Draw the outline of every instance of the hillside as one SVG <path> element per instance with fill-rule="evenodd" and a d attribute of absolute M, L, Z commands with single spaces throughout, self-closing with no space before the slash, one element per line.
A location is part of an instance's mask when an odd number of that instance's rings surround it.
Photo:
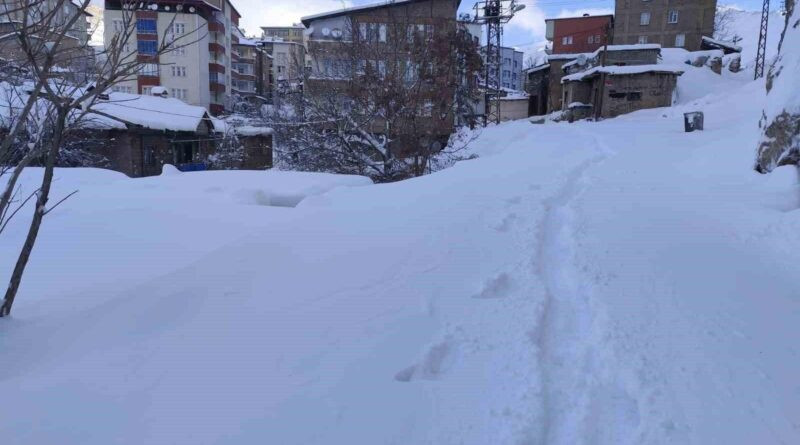
<path fill-rule="evenodd" d="M 752 170 L 760 114 L 767 101 L 763 81 L 751 82 L 746 75 L 723 78 L 689 66 L 679 85 L 680 104 L 672 108 L 648 110 L 601 122 L 531 124 L 523 120 L 485 129 L 471 147 L 480 157 L 423 178 L 375 186 L 362 178 L 257 172 L 176 173 L 136 180 L 95 169 L 58 169 L 55 197 L 81 190 L 47 217 L 11 319 L 0 319 L 0 393 L 0 436 L 5 444 L 59 443 L 70 444 L 264 443 L 269 444 L 763 444 L 800 442 L 800 347 L 800 287 L 795 266 L 800 260 L 800 211 L 796 169 L 783 166 L 767 177 Z M 8 271 L 14 248 L 23 241 L 25 220 L 19 218 L 0 238 L 0 270 Z M 706 132 L 683 132 L 683 112 L 705 111 Z M 702 75 L 725 83 L 702 92 L 694 83 Z M 23 184 L 29 191 L 38 172 L 31 169 Z"/>

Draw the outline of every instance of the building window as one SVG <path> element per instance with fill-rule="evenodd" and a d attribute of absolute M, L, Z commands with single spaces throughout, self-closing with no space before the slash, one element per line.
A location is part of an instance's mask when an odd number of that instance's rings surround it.
<path fill-rule="evenodd" d="M 176 46 L 178 47 L 174 47 L 173 51 L 170 53 L 176 56 L 185 56 L 186 54 L 186 47 L 184 46 Z"/>
<path fill-rule="evenodd" d="M 177 66 L 173 65 L 171 68 L 173 77 L 186 77 L 186 67 L 184 66 Z"/>
<path fill-rule="evenodd" d="M 131 86 L 114 85 L 112 88 L 113 93 L 114 92 L 118 92 L 132 94 L 133 90 Z"/>
<path fill-rule="evenodd" d="M 144 86 L 146 87 L 142 87 L 142 95 L 152 95 L 152 86 Z"/>
<path fill-rule="evenodd" d="M 571 36 L 565 36 L 563 37 L 562 38 L 562 45 L 569 45 L 573 44 L 573 37 Z"/>
<path fill-rule="evenodd" d="M 170 32 L 175 35 L 183 35 L 185 32 L 185 23 L 174 22 L 170 28 Z"/>
<path fill-rule="evenodd" d="M 679 10 L 670 10 L 669 12 L 668 23 L 673 24 L 679 23 L 678 22 L 679 14 Z"/>
<path fill-rule="evenodd" d="M 645 26 L 650 24 L 651 14 L 648 12 L 642 12 L 640 18 L 640 25 Z"/>
<path fill-rule="evenodd" d="M 187 89 L 171 88 L 170 89 L 170 93 L 171 97 L 182 100 L 185 100 L 187 96 Z"/>
<path fill-rule="evenodd" d="M 113 30 L 118 33 L 123 32 L 124 30 L 124 24 L 123 20 L 119 19 L 113 19 L 112 22 Z"/>
<path fill-rule="evenodd" d="M 642 93 L 640 92 L 631 92 L 627 93 L 627 100 L 630 101 L 640 101 L 642 98 Z"/>
<path fill-rule="evenodd" d="M 509 58 L 504 58 L 504 64 L 506 65 L 510 65 L 511 63 L 511 59 Z"/>
<path fill-rule="evenodd" d="M 159 77 L 159 67 L 157 64 L 147 63 L 141 65 L 139 72 L 140 75 L 144 76 L 148 76 Z"/>
<path fill-rule="evenodd" d="M 639 36 L 638 39 L 638 44 L 647 44 L 648 42 L 648 36 Z"/>
<path fill-rule="evenodd" d="M 594 37 L 595 36 L 592 35 L 588 36 L 588 38 L 587 43 L 589 44 L 593 44 L 594 42 Z"/>
<path fill-rule="evenodd" d="M 137 43 L 138 49 L 139 54 L 151 55 L 155 55 L 157 52 L 157 41 L 149 41 L 139 40 Z"/>
<path fill-rule="evenodd" d="M 156 20 L 154 19 L 137 19 L 137 33 L 142 34 L 157 34 Z"/>
<path fill-rule="evenodd" d="M 675 45 L 676 47 L 681 48 L 685 46 L 685 34 L 677 34 L 675 38 Z"/>

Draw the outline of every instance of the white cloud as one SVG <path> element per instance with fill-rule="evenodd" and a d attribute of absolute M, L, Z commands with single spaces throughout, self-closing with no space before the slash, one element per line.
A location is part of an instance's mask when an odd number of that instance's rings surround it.
<path fill-rule="evenodd" d="M 523 31 L 529 33 L 531 40 L 539 40 L 544 38 L 545 26 L 545 12 L 533 1 L 528 0 L 522 2 L 527 7 L 517 13 L 505 27 L 512 31 Z"/>
<path fill-rule="evenodd" d="M 352 2 L 348 0 L 233 0 L 234 5 L 242 16 L 240 25 L 248 35 L 261 35 L 260 26 L 287 26 L 299 22 L 301 17 L 313 14 L 340 9 L 352 6 Z"/>

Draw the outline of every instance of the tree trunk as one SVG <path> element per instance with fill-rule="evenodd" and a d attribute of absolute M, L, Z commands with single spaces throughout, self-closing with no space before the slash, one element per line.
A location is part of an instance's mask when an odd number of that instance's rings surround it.
<path fill-rule="evenodd" d="M 63 140 L 66 119 L 68 110 L 59 110 L 57 115 L 51 143 L 46 158 L 46 165 L 33 216 L 26 239 L 17 261 L 6 292 L 0 311 L 0 318 L 10 315 L 11 309 L 25 270 L 38 235 L 42 220 L 47 211 L 46 207 L 51 187 L 53 177 L 55 160 L 57 159 L 59 149 Z"/>

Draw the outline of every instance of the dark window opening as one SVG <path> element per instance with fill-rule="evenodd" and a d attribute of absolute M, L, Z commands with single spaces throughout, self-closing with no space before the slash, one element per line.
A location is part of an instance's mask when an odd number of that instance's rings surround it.
<path fill-rule="evenodd" d="M 194 142 L 174 142 L 173 147 L 176 164 L 185 164 L 192 163 L 194 159 Z"/>
<path fill-rule="evenodd" d="M 145 146 L 143 149 L 143 161 L 146 166 L 155 166 L 156 164 L 155 154 L 155 150 L 153 146 Z"/>
<path fill-rule="evenodd" d="M 638 101 L 642 99 L 642 93 L 640 92 L 632 92 L 627 94 L 627 100 L 630 101 Z"/>
<path fill-rule="evenodd" d="M 613 92 L 609 92 L 609 97 L 615 99 L 622 99 L 626 97 L 626 93 L 622 92 L 624 93 L 617 92 L 611 91 Z"/>

